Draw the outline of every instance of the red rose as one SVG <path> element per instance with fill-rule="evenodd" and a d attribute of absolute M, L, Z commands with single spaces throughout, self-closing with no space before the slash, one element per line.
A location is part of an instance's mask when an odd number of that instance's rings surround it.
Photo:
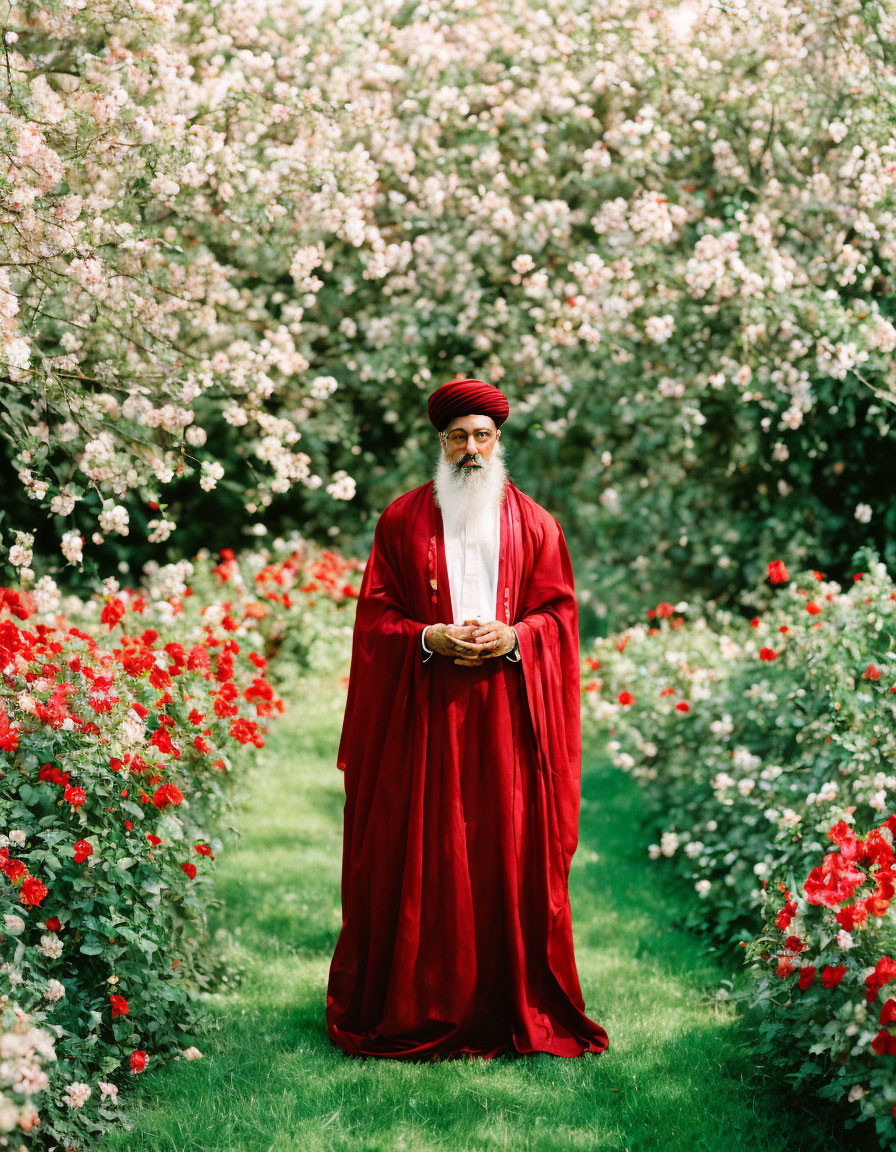
<path fill-rule="evenodd" d="M 83 839 L 76 842 L 73 847 L 74 851 L 74 859 L 76 863 L 83 863 L 94 851 L 92 844 L 88 841 Z"/>
<path fill-rule="evenodd" d="M 774 651 L 774 650 L 768 647 L 763 647 L 759 653 L 760 660 L 767 661 L 773 661 L 781 654 Z"/>
<path fill-rule="evenodd" d="M 177 786 L 171 783 L 160 784 L 155 791 L 152 799 L 155 806 L 160 810 L 164 809 L 168 804 L 177 805 L 183 802 L 183 794 Z"/>
<path fill-rule="evenodd" d="M 828 965 L 822 970 L 821 980 L 824 986 L 829 989 L 832 989 L 840 983 L 847 970 L 845 965 L 840 965 L 834 966 Z"/>
<path fill-rule="evenodd" d="M 199 854 L 208 856 L 214 860 L 215 858 L 209 846 L 205 843 L 194 845 L 194 850 Z"/>
<path fill-rule="evenodd" d="M 775 923 L 779 930 L 783 931 L 787 928 L 797 909 L 796 901 L 788 901 L 782 909 L 778 913 L 775 919 Z"/>
<path fill-rule="evenodd" d="M 871 1047 L 874 1052 L 879 1055 L 889 1054 L 890 1055 L 896 1055 L 896 1037 L 886 1029 L 881 1029 L 876 1036 L 871 1042 Z"/>
<path fill-rule="evenodd" d="M 147 1062 L 147 1054 L 145 1050 L 135 1050 L 130 1057 L 130 1065 L 132 1073 L 138 1073 L 145 1070 Z"/>
<path fill-rule="evenodd" d="M 191 878 L 195 878 L 197 871 L 195 864 L 189 861 L 181 865 L 182 870 Z"/>
<path fill-rule="evenodd" d="M 798 982 L 800 989 L 805 990 L 811 985 L 814 979 L 816 970 L 814 966 L 808 965 L 801 968 Z"/>
<path fill-rule="evenodd" d="M 23 905 L 38 906 L 48 893 L 47 887 L 35 877 L 27 876 L 23 882 L 20 890 L 19 897 L 20 901 Z"/>
<path fill-rule="evenodd" d="M 879 983 L 882 984 L 890 982 L 896 978 L 896 962 L 890 957 L 885 955 L 880 958 L 875 967 L 875 975 Z"/>
<path fill-rule="evenodd" d="M 84 788 L 79 786 L 66 785 L 63 798 L 75 808 L 84 804 L 86 800 L 86 792 Z"/>
<path fill-rule="evenodd" d="M 2 864 L 2 870 L 10 880 L 14 881 L 27 872 L 27 866 L 24 861 L 14 858 L 6 859 Z"/>
<path fill-rule="evenodd" d="M 756 617 L 751 619 L 750 624 L 754 629 L 758 627 L 761 622 L 760 618 Z"/>
<path fill-rule="evenodd" d="M 214 703 L 214 710 L 216 715 L 220 718 L 232 717 L 237 715 L 238 710 L 235 704 L 230 703 L 221 694 L 215 696 Z"/>
<path fill-rule="evenodd" d="M 116 994 L 110 994 L 111 1013 L 113 1018 L 122 1015 L 128 1014 L 129 1010 L 129 1005 L 125 998 Z"/>
<path fill-rule="evenodd" d="M 830 853 L 825 856 L 822 865 L 812 868 L 803 885 L 803 889 L 810 904 L 824 905 L 832 908 L 837 907 L 852 897 L 855 891 L 865 878 L 865 873 L 856 867 L 854 863 L 846 854 Z M 853 909 L 841 909 L 845 912 Z"/>
<path fill-rule="evenodd" d="M 618 694 L 618 701 L 621 706 L 630 706 L 634 701 L 634 696 L 628 691 L 624 691 Z"/>
<path fill-rule="evenodd" d="M 54 916 L 49 918 L 45 921 L 45 925 L 49 931 L 57 932 L 61 930 L 61 923 L 58 917 Z"/>
<path fill-rule="evenodd" d="M 866 991 L 866 1002 L 870 1003 L 876 998 L 881 987 L 896 978 L 896 963 L 889 956 L 883 956 L 878 961 L 873 972 L 865 979 Z"/>
<path fill-rule="evenodd" d="M 11 754 L 17 748 L 19 740 L 19 729 L 17 725 L 11 725 L 5 711 L 0 710 L 0 749 Z"/>
<path fill-rule="evenodd" d="M 685 713 L 690 711 L 690 707 L 687 701 L 680 701 L 675 705 L 675 709 L 681 712 Z"/>
<path fill-rule="evenodd" d="M 107 600 L 101 614 L 101 622 L 108 625 L 110 629 L 114 628 L 125 614 L 125 606 L 121 600 L 117 599 Z"/>
<path fill-rule="evenodd" d="M 769 563 L 767 571 L 768 578 L 773 584 L 777 584 L 785 582 L 790 578 L 785 565 L 783 561 L 773 561 Z"/>
<path fill-rule="evenodd" d="M 157 846 L 161 843 L 161 838 L 156 835 L 152 833 L 147 833 L 146 836 L 147 839 L 152 845 Z"/>
<path fill-rule="evenodd" d="M 809 614 L 814 615 L 819 614 L 822 610 L 820 606 L 814 601 L 809 601 L 806 605 L 806 609 Z"/>
<path fill-rule="evenodd" d="M 261 748 L 264 744 L 264 740 L 258 725 L 253 721 L 242 718 L 237 718 L 232 721 L 230 728 L 230 735 L 244 745 L 251 743 Z"/>
<path fill-rule="evenodd" d="M 846 907 L 842 907 L 835 915 L 835 920 L 845 931 L 849 932 L 853 931 L 856 926 L 865 923 L 868 917 L 868 911 L 864 901 L 859 900 L 853 905 Z"/>
<path fill-rule="evenodd" d="M 164 754 L 173 755 L 175 759 L 180 757 L 180 751 L 173 744 L 167 731 L 164 727 L 158 727 L 151 737 L 149 743 Z"/>
<path fill-rule="evenodd" d="M 886 1026 L 892 1023 L 896 1020 L 896 1000 L 889 998 L 882 1007 L 880 1013 L 879 1022 L 882 1026 Z"/>
<path fill-rule="evenodd" d="M 879 668 L 872 663 L 869 663 L 866 668 L 863 674 L 863 678 L 873 680 L 879 680 L 881 676 L 881 672 Z"/>

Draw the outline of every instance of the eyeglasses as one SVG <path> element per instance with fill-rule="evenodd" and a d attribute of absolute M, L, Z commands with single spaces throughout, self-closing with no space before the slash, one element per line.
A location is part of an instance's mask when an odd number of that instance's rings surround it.
<path fill-rule="evenodd" d="M 447 434 L 439 433 L 450 444 L 454 447 L 464 446 L 469 438 L 470 433 L 459 429 Z M 477 443 L 484 444 L 488 443 L 498 435 L 496 431 L 485 429 L 477 429 L 472 434 Z"/>

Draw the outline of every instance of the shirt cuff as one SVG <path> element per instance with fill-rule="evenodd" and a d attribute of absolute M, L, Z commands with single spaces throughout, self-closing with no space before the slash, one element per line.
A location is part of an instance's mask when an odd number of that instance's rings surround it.
<path fill-rule="evenodd" d="M 518 638 L 515 630 L 513 630 L 516 638 L 516 645 L 512 652 L 505 654 L 505 658 L 513 662 L 519 662 L 521 659 L 521 651 L 520 651 Z"/>
<path fill-rule="evenodd" d="M 425 632 L 429 626 L 427 624 L 421 632 L 421 643 L 424 653 L 423 658 L 423 662 L 427 662 L 433 654 L 433 650 L 428 648 L 425 642 Z"/>

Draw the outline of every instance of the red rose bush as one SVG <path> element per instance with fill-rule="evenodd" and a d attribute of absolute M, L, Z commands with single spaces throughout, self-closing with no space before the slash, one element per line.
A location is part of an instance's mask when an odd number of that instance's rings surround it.
<path fill-rule="evenodd" d="M 792 890 L 781 879 L 768 886 L 764 907 L 764 930 L 746 948 L 746 958 L 757 980 L 752 998 L 766 1013 L 761 1029 L 762 1047 L 769 1058 L 777 1055 L 797 1038 L 803 1060 L 793 1062 L 785 1074 L 794 1088 L 818 1082 L 818 1094 L 858 1104 L 861 1115 L 874 1121 L 879 1135 L 890 1145 L 896 1137 L 896 1077 L 892 1060 L 896 1051 L 896 918 L 890 910 L 894 894 L 894 838 L 896 815 L 892 814 L 860 838 L 851 824 L 841 819 L 828 830 L 828 839 L 835 844 Z"/>
<path fill-rule="evenodd" d="M 892 655 L 896 624 L 896 585 L 872 549 L 861 550 L 845 587 L 816 570 L 790 572 L 782 559 L 769 562 L 762 587 L 744 592 L 748 617 L 682 601 L 649 609 L 647 622 L 598 641 L 584 661 L 583 690 L 586 717 L 596 733 L 606 733 L 614 762 L 643 784 L 651 816 L 649 853 L 672 862 L 698 894 L 687 922 L 733 948 L 754 937 L 765 920 L 761 950 L 745 945 L 752 980 L 745 1001 L 764 1014 L 761 1034 L 769 1038 L 769 1057 L 782 1062 L 781 1075 L 846 1103 L 861 1101 L 861 1115 L 873 1118 L 882 1139 L 896 1140 L 896 1071 L 885 1066 L 890 1040 L 884 1035 L 880 1065 L 862 1047 L 871 1007 L 843 997 L 873 969 L 882 975 L 896 952 L 896 918 L 892 909 L 891 847 L 896 808 L 896 663 Z M 774 930 L 802 943 L 799 951 L 769 948 L 768 923 L 781 912 L 781 883 L 793 906 Z M 762 950 L 783 963 L 776 978 L 755 960 Z M 843 986 L 833 999 L 822 995 L 844 964 Z M 780 989 L 783 974 L 808 983 L 789 993 Z M 868 1042 L 888 1025 L 877 1020 Z M 874 829 L 861 840 L 856 829 Z M 832 835 L 839 851 L 828 851 Z"/>
<path fill-rule="evenodd" d="M 83 603 L 43 584 L 38 593 L 0 588 L 0 931 L 0 997 L 53 1037 L 56 1059 L 34 1116 L 23 1101 L 16 1123 L 36 1147 L 89 1143 L 117 1119 L 117 1087 L 160 1062 L 184 1055 L 185 1045 L 207 1020 L 196 994 L 219 985 L 218 965 L 206 931 L 216 857 L 229 849 L 220 829 L 233 823 L 247 751 L 263 746 L 266 724 L 284 708 L 268 663 L 275 653 L 307 658 L 314 640 L 352 629 L 341 617 L 356 595 L 355 565 L 332 553 L 283 548 L 283 555 L 224 553 L 216 565 L 206 558 L 150 570 L 145 588 L 135 591 L 107 581 L 104 595 Z M 286 641 L 297 633 L 299 649 Z"/>

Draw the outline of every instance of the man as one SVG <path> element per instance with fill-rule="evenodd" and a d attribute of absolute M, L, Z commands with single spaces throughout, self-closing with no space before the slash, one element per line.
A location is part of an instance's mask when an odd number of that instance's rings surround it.
<path fill-rule="evenodd" d="M 343 923 L 330 968 L 326 1013 L 328 1034 L 347 1053 L 402 1059 L 436 1059 L 468 1054 L 489 1058 L 504 1050 L 575 1056 L 608 1048 L 607 1032 L 586 1016 L 573 951 L 567 875 L 578 837 L 581 755 L 578 618 L 569 554 L 558 522 L 507 478 L 499 434 L 510 409 L 504 392 L 479 380 L 463 379 L 446 383 L 429 397 L 429 416 L 441 439 L 435 479 L 394 500 L 379 518 L 358 601 L 346 709 L 337 762 L 345 777 L 342 889 Z"/>

